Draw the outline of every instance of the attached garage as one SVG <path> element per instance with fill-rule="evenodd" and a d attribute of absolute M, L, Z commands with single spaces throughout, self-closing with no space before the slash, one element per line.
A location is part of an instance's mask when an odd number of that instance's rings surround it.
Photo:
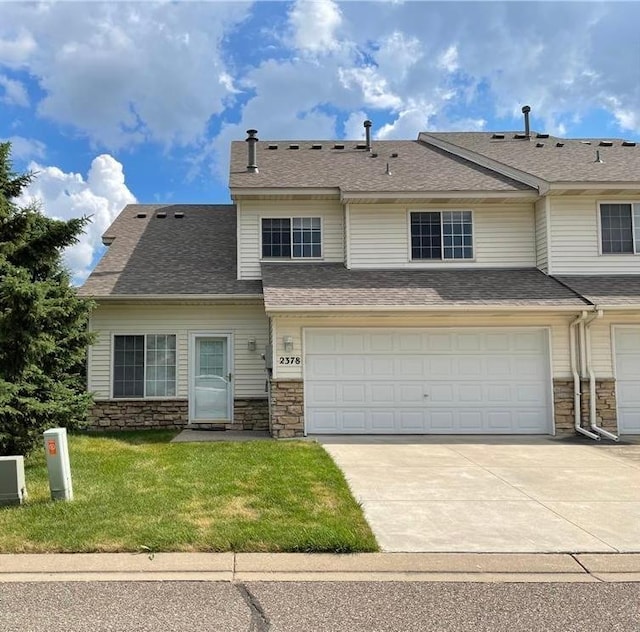
<path fill-rule="evenodd" d="M 618 429 L 620 434 L 640 434 L 640 327 L 619 326 L 614 328 L 615 348 L 616 390 Z"/>
<path fill-rule="evenodd" d="M 345 328 L 309 328 L 304 331 L 304 388 L 306 433 L 383 434 L 548 434 L 553 432 L 553 424 L 548 331 L 544 328 L 421 329 Z"/>

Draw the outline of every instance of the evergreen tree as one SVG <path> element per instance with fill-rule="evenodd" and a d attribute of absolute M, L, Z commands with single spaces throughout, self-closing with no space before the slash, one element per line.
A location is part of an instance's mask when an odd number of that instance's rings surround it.
<path fill-rule="evenodd" d="M 36 203 L 20 208 L 15 201 L 34 178 L 34 173 L 16 174 L 12 172 L 9 143 L 0 143 L 0 455 L 27 454 L 40 443 L 44 430 L 53 427 L 78 428 L 85 422 L 91 398 L 85 387 L 85 360 L 87 346 L 91 340 L 87 325 L 92 303 L 77 296 L 61 258 L 64 248 L 76 242 L 89 220 L 85 218 L 62 221 L 49 218 L 42 214 Z"/>

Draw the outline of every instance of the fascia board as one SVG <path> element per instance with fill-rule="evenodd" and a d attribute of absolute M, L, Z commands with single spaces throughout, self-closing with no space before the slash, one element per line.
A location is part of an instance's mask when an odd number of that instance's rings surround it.
<path fill-rule="evenodd" d="M 489 304 L 485 305 L 414 305 L 410 306 L 404 305 L 352 305 L 330 306 L 315 305 L 307 306 L 265 306 L 266 313 L 271 316 L 284 313 L 309 313 L 328 312 L 332 313 L 341 312 L 345 313 L 354 312 L 420 312 L 424 313 L 433 312 L 492 312 L 496 311 L 505 312 L 580 312 L 586 309 L 591 310 L 592 306 L 587 304 L 565 305 L 531 305 L 527 306 L 517 305 L 502 305 Z"/>
<path fill-rule="evenodd" d="M 537 189 L 529 191 L 506 191 L 502 192 L 498 191 L 412 191 L 384 192 L 375 191 L 363 192 L 342 191 L 341 196 L 341 202 L 356 202 L 362 199 L 366 200 L 373 197 L 381 199 L 417 199 L 421 198 L 442 199 L 463 199 L 467 198 L 472 199 L 478 198 L 497 199 L 504 199 L 519 198 L 537 200 L 539 196 Z"/>

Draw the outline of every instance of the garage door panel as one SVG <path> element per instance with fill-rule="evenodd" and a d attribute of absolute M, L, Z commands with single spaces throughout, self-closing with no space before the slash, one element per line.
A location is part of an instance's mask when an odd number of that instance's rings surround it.
<path fill-rule="evenodd" d="M 640 327 L 614 327 L 615 349 L 616 390 L 618 426 L 620 433 L 627 434 L 640 434 Z"/>
<path fill-rule="evenodd" d="M 325 346 L 327 334 L 323 332 L 323 347 L 317 344 L 315 331 L 307 333 L 305 348 L 309 350 L 305 358 L 305 390 L 307 430 L 311 432 L 380 433 L 519 433 L 549 433 L 550 385 L 547 338 L 543 329 L 529 332 L 488 330 L 450 331 L 418 330 L 407 332 L 388 330 L 364 330 L 357 334 L 351 331 L 338 330 L 333 332 L 336 342 Z M 345 353 L 344 349 L 365 349 L 361 352 Z M 319 388 L 324 383 L 333 385 L 332 389 Z M 323 412 L 332 412 L 332 416 L 318 416 Z"/>

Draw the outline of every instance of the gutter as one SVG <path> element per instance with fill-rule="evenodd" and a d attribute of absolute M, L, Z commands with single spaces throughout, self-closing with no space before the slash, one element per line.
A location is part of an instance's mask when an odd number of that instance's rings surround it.
<path fill-rule="evenodd" d="M 587 430 L 581 427 L 581 382 L 577 367 L 576 338 L 576 334 L 575 330 L 578 325 L 582 325 L 588 316 L 588 312 L 585 310 L 572 321 L 569 326 L 570 342 L 570 364 L 573 377 L 574 391 L 574 427 L 576 432 L 597 441 L 601 440 L 599 434 Z"/>
<path fill-rule="evenodd" d="M 226 301 L 263 300 L 263 294 L 258 294 L 159 294 L 99 295 L 79 294 L 83 298 L 93 299 L 98 302 L 129 302 L 146 301 L 150 300 L 157 301 L 200 301 L 204 300 L 209 301 Z"/>
<path fill-rule="evenodd" d="M 278 305 L 271 306 L 265 300 L 265 310 L 267 314 L 278 314 L 285 313 L 289 314 L 322 313 L 322 312 L 333 313 L 341 312 L 347 314 L 353 312 L 361 313 L 372 312 L 376 313 L 387 312 L 408 312 L 412 313 L 429 312 L 445 313 L 450 312 L 456 312 L 467 313 L 472 311 L 485 312 L 534 312 L 539 313 L 570 312 L 575 313 L 577 306 L 565 305 L 558 306 L 534 305 L 525 306 L 521 305 L 488 305 L 484 304 L 478 305 L 415 305 L 411 306 L 403 305 L 350 305 L 346 304 L 338 305 L 308 305 L 304 306 Z"/>
<path fill-rule="evenodd" d="M 602 319 L 604 312 L 602 308 L 596 306 L 596 312 L 592 314 L 590 318 L 583 322 L 580 326 L 584 329 L 586 360 L 586 368 L 589 379 L 589 390 L 590 394 L 589 403 L 589 417 L 590 427 L 592 431 L 613 441 L 620 441 L 618 436 L 602 428 L 597 425 L 596 387 L 596 376 L 592 365 L 591 344 L 591 326 L 595 320 Z"/>

